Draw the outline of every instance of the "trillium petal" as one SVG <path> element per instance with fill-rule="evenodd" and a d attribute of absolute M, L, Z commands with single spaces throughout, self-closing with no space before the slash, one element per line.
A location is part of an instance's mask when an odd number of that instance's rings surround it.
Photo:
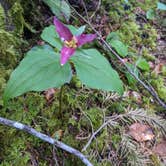
<path fill-rule="evenodd" d="M 64 65 L 68 60 L 74 53 L 75 52 L 75 48 L 71 48 L 64 46 L 61 50 L 61 61 L 60 59 L 61 63 L 60 61 L 61 65 Z"/>
<path fill-rule="evenodd" d="M 59 35 L 61 39 L 69 41 L 71 40 L 73 36 L 69 29 L 61 22 L 55 17 L 54 18 L 54 24 L 56 28 L 56 30 Z"/>
<path fill-rule="evenodd" d="M 77 42 L 78 47 L 83 45 L 89 42 L 91 42 L 98 36 L 95 34 L 82 34 L 78 36 L 76 36 Z"/>

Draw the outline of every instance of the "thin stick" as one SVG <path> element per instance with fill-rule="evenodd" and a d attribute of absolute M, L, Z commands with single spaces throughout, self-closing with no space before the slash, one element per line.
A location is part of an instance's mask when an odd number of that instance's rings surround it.
<path fill-rule="evenodd" d="M 132 76 L 147 90 L 156 100 L 162 107 L 166 109 L 166 105 L 159 97 L 157 93 L 154 89 L 154 88 L 149 87 L 146 83 L 145 83 L 137 76 L 135 74 L 126 64 L 116 51 L 113 50 L 109 43 L 108 43 L 104 40 L 99 32 L 93 27 L 91 23 L 87 20 L 80 14 L 70 5 L 70 6 L 77 16 L 78 16 L 86 22 L 89 26 L 97 35 L 99 39 L 109 51 L 113 53 L 116 57 L 125 67 Z"/>
<path fill-rule="evenodd" d="M 88 13 L 85 2 L 83 1 L 85 0 L 81 0 L 83 6 L 86 14 L 87 19 L 89 22 L 89 17 Z"/>
<path fill-rule="evenodd" d="M 95 11 L 93 13 L 90 17 L 91 21 L 92 19 L 96 13 L 99 9 L 101 4 L 101 0 L 99 0 L 98 3 L 98 4 Z"/>
<path fill-rule="evenodd" d="M 106 126 L 114 120 L 120 117 L 118 116 L 113 119 L 113 116 L 112 119 L 110 119 L 102 124 L 91 136 L 87 143 L 83 148 L 82 151 L 84 151 L 88 148 L 92 141 L 99 132 Z"/>
<path fill-rule="evenodd" d="M 0 124 L 6 125 L 12 127 L 26 132 L 44 141 L 56 146 L 57 147 L 62 149 L 76 156 L 80 159 L 81 159 L 84 164 L 88 166 L 93 166 L 90 162 L 82 153 L 75 149 L 67 145 L 60 141 L 54 139 L 50 137 L 49 136 L 39 132 L 32 128 L 28 126 L 23 124 L 16 121 L 14 121 L 4 118 L 0 117 Z"/>

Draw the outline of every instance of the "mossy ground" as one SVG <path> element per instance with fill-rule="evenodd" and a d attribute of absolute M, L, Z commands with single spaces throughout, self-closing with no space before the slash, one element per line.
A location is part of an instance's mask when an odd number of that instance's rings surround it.
<path fill-rule="evenodd" d="M 0 43 L 4 43 L 0 45 L 0 116 L 21 122 L 31 126 L 37 130 L 56 138 L 77 149 L 81 150 L 87 142 L 91 133 L 99 128 L 107 117 L 117 114 L 124 114 L 129 107 L 136 109 L 142 108 L 150 113 L 163 112 L 163 109 L 153 102 L 152 97 L 142 88 L 135 83 L 131 87 L 122 71 L 117 68 L 125 85 L 126 96 L 120 97 L 114 94 L 85 88 L 75 76 L 71 83 L 64 86 L 62 102 L 62 112 L 63 117 L 60 118 L 59 111 L 59 89 L 56 89 L 52 102 L 48 102 L 43 93 L 35 93 L 31 92 L 11 100 L 6 106 L 3 105 L 2 96 L 6 83 L 9 78 L 10 74 L 19 62 L 25 52 L 35 43 L 40 40 L 39 36 L 41 31 L 46 24 L 44 20 L 49 17 L 50 13 L 43 14 L 41 11 L 48 11 L 47 7 L 43 7 L 40 1 L 31 1 L 27 2 L 20 0 L 15 1 L 9 0 L 7 9 L 2 2 L 0 9 Z M 151 21 L 140 21 L 138 8 L 145 12 L 150 8 L 156 8 L 155 3 L 158 1 L 153 1 L 154 6 L 152 6 L 152 1 L 148 0 L 145 4 L 141 1 L 132 1 L 128 6 L 122 1 L 113 1 L 106 0 L 102 2 L 102 10 L 107 11 L 107 15 L 111 21 L 111 28 L 116 31 L 122 41 L 129 46 L 130 55 L 130 59 L 134 64 L 140 55 L 148 61 L 156 62 L 157 58 L 152 53 L 156 50 L 158 33 L 156 28 Z M 41 141 L 38 139 L 23 132 L 7 127 L 0 125 L 0 165 L 5 166 L 11 166 L 39 165 L 44 166 L 51 165 L 55 165 L 55 160 L 59 161 L 60 165 L 71 166 L 75 165 L 79 166 L 83 165 L 81 161 L 74 157 Z M 85 153 L 88 155 L 91 161 L 95 166 L 104 165 L 116 165 L 115 159 L 125 165 L 134 158 L 131 153 L 128 157 L 121 156 L 118 151 L 127 126 L 125 123 L 120 122 L 114 127 L 106 128 L 100 132 Z M 165 73 L 164 66 L 159 75 L 153 74 L 152 69 L 143 72 L 144 78 L 150 81 L 162 99 L 166 100 L 166 91 L 164 79 Z M 135 95 L 127 93 L 134 91 L 140 95 L 140 99 Z M 114 156 L 111 161 L 110 155 L 110 151 Z M 159 159 L 154 155 L 156 163 Z M 54 154 L 58 157 L 55 159 Z M 61 135 L 61 130 L 64 133 Z M 73 22 L 74 25 L 77 21 Z"/>

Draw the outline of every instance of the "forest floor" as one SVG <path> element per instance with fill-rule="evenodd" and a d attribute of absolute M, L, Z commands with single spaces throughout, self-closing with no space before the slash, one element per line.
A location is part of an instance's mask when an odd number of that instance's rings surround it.
<path fill-rule="evenodd" d="M 82 84 L 78 78 L 74 76 L 69 84 L 65 84 L 63 88 L 62 103 L 62 116 L 59 115 L 59 97 L 61 92 L 59 88 L 53 88 L 43 92 L 30 92 L 16 98 L 12 99 L 5 106 L 2 98 L 6 85 L 11 73 L 16 67 L 24 56 L 26 52 L 32 48 L 36 44 L 41 45 L 43 42 L 40 36 L 44 27 L 53 24 L 53 14 L 50 9 L 40 0 L 33 0 L 25 2 L 24 0 L 1 0 L 0 3 L 0 110 L 0 116 L 23 123 L 32 127 L 37 130 L 65 143 L 77 149 L 87 156 L 90 162 L 95 166 L 128 166 L 162 166 L 166 165 L 166 125 L 165 121 L 166 115 L 166 109 L 140 84 L 129 73 L 118 59 L 103 48 L 102 43 L 96 41 L 91 45 L 100 51 L 108 59 L 112 66 L 118 73 L 124 85 L 125 93 L 121 96 L 115 93 L 92 89 L 88 88 Z M 112 0 L 87 0 L 83 1 L 69 0 L 72 7 L 84 18 L 90 21 L 91 25 L 101 34 L 102 38 L 108 42 L 113 38 L 117 38 L 128 47 L 128 55 L 123 58 L 123 62 L 127 63 L 132 71 L 150 87 L 153 87 L 161 101 L 166 102 L 166 45 L 165 41 L 166 29 L 166 14 L 164 10 L 157 9 L 158 0 L 129 0 L 129 2 L 121 0 L 116 1 Z M 79 166 L 84 165 L 78 158 L 21 131 L 1 125 L 0 128 L 0 166 L 31 166 L 51 166 L 56 165 L 63 166 Z M 86 32 L 94 33 L 91 28 L 72 10 L 72 18 L 65 23 L 78 27 L 86 24 Z M 88 141 L 93 137 L 92 141 Z"/>

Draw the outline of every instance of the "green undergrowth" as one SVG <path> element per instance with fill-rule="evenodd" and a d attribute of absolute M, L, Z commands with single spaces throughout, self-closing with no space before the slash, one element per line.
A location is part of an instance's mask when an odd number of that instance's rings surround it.
<path fill-rule="evenodd" d="M 10 74 L 23 56 L 24 52 L 30 48 L 33 44 L 39 40 L 37 30 L 41 31 L 43 26 L 45 25 L 44 20 L 49 16 L 43 16 L 44 14 L 40 12 L 43 7 L 38 1 L 31 1 L 27 2 L 20 0 L 15 1 L 9 0 L 9 9 L 7 10 L 0 6 L 0 42 L 4 44 L 0 46 L 0 116 L 26 124 L 56 139 L 61 140 L 65 143 L 81 151 L 86 144 L 90 137 L 92 132 L 96 131 L 108 118 L 117 115 L 123 115 L 130 110 L 134 110 L 142 108 L 144 113 L 147 109 L 148 114 L 153 114 L 158 111 L 164 110 L 157 105 L 147 91 L 139 86 L 135 81 L 131 86 L 120 66 L 118 70 L 124 83 L 125 91 L 124 96 L 119 96 L 115 94 L 96 90 L 89 89 L 83 86 L 77 77 L 74 77 L 69 85 L 64 86 L 62 102 L 62 118 L 59 112 L 59 96 L 60 90 L 57 88 L 55 94 L 51 102 L 46 100 L 44 93 L 35 93 L 31 92 L 11 100 L 5 106 L 1 97 Z M 145 58 L 147 62 L 155 62 L 157 58 L 153 54 L 157 45 L 157 31 L 150 21 L 143 22 L 139 17 L 135 11 L 139 7 L 145 12 L 150 8 L 156 9 L 155 2 L 147 1 L 145 3 L 132 1 L 128 4 L 122 1 L 104 0 L 102 4 L 104 9 L 107 5 L 107 11 L 111 21 L 112 28 L 117 34 L 122 42 L 128 46 L 129 52 L 128 58 L 131 63 L 135 64 L 139 57 Z M 59 149 L 54 148 L 50 145 L 24 132 L 0 125 L 0 165 L 5 166 L 11 165 L 15 166 L 19 165 L 21 166 L 37 164 L 42 166 L 55 165 L 55 159 L 62 165 L 69 166 L 77 165 L 82 166 L 82 162 L 75 157 Z M 127 128 L 132 122 L 132 116 L 124 119 L 112 121 L 111 125 L 100 131 L 84 153 L 88 155 L 91 162 L 96 166 L 107 166 L 119 164 L 125 165 L 137 159 L 137 153 L 131 150 L 132 153 L 122 154 L 122 146 Z M 164 79 L 165 73 L 165 68 L 163 67 L 162 72 L 158 75 L 154 74 L 151 68 L 149 71 L 141 71 L 143 78 L 148 80 L 152 84 L 163 100 L 166 100 L 166 95 Z M 136 143 L 127 138 L 128 143 L 133 146 L 137 145 L 136 149 L 141 148 Z M 142 121 L 148 123 L 147 119 Z M 56 159 L 53 157 L 56 152 Z M 135 166 L 136 164 L 130 166 Z"/>
<path fill-rule="evenodd" d="M 137 62 L 140 58 L 144 58 L 148 63 L 151 62 L 155 64 L 158 60 L 153 53 L 154 53 L 157 47 L 157 38 L 159 35 L 157 30 L 155 26 L 146 17 L 146 12 L 151 8 L 156 9 L 157 7 L 157 2 L 159 1 L 154 1 L 152 5 L 150 1 L 129 1 L 125 3 L 125 1 L 120 1 L 114 2 L 105 0 L 103 3 L 106 5 L 105 10 L 107 10 L 108 14 L 110 18 L 110 25 L 113 30 L 115 37 L 117 38 L 128 46 L 128 50 L 129 52 L 127 58 L 129 62 L 135 66 Z M 143 78 L 140 76 L 143 79 L 145 79 L 152 83 L 159 96 L 162 100 L 165 100 L 166 96 L 165 90 L 166 88 L 164 81 L 164 66 L 163 68 L 159 75 L 156 76 L 155 72 L 151 69 L 146 71 L 139 69 L 143 74 Z M 137 88 L 136 83 L 130 76 L 130 81 L 128 77 L 127 76 L 128 83 L 134 90 L 139 91 Z M 147 101 L 149 100 L 148 98 L 144 100 Z M 149 96 L 149 94 L 145 93 L 145 94 Z M 156 19 L 158 19 L 157 16 Z M 146 106 L 146 101 L 145 103 Z"/>

